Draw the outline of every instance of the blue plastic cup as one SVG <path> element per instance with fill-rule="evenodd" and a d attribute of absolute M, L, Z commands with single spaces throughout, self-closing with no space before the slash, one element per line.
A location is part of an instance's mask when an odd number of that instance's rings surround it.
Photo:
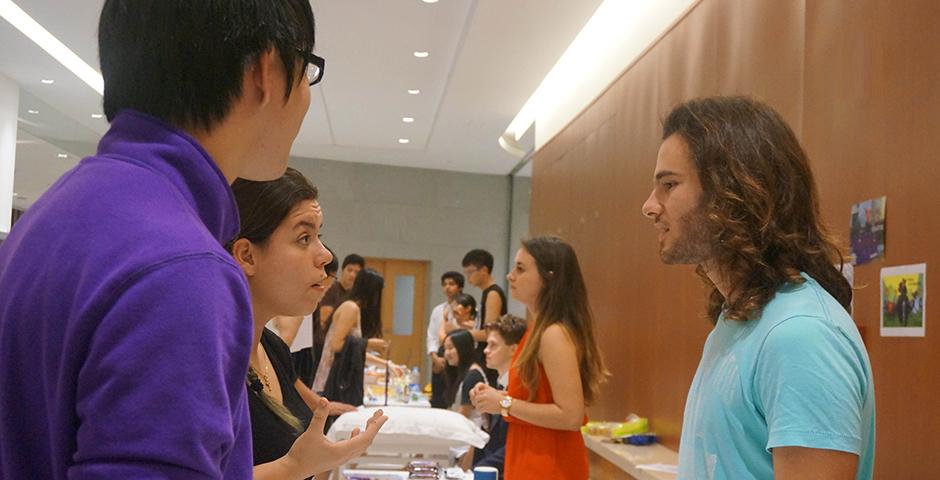
<path fill-rule="evenodd" d="M 473 469 L 474 476 L 474 480 L 498 480 L 498 471 L 495 467 L 481 466 Z"/>

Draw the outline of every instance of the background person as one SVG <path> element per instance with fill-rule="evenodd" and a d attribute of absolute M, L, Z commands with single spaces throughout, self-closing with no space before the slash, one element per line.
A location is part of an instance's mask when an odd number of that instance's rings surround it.
<path fill-rule="evenodd" d="M 455 330 L 444 339 L 444 357 L 447 363 L 445 370 L 446 387 L 444 397 L 450 404 L 450 409 L 463 415 L 469 419 L 479 427 L 483 425 L 480 413 L 474 409 L 470 399 L 470 392 L 477 384 L 486 382 L 482 367 L 475 360 L 476 355 L 472 336 L 468 330 Z"/>
<path fill-rule="evenodd" d="M 473 392 L 473 402 L 480 411 L 491 414 L 501 414 L 509 424 L 506 444 L 505 477 L 516 480 L 550 478 L 584 480 L 588 478 L 587 451 L 579 428 L 586 422 L 585 409 L 599 394 L 600 385 L 608 374 L 595 341 L 593 320 L 589 307 L 586 289 L 576 255 L 572 247 L 558 237 L 536 237 L 522 242 L 522 247 L 516 255 L 514 267 L 508 276 L 511 295 L 526 306 L 532 320 L 515 354 L 510 372 L 508 389 L 504 392 L 486 385 L 478 385 Z"/>
<path fill-rule="evenodd" d="M 445 315 L 451 318 L 454 304 L 454 298 L 461 293 L 464 286 L 464 276 L 456 271 L 448 271 L 441 276 L 441 285 L 446 301 L 438 305 L 433 309 L 429 318 L 426 336 L 427 353 L 430 358 L 432 395 L 430 401 L 433 408 L 447 408 L 443 395 L 443 391 L 445 387 L 443 373 L 446 363 L 439 349 L 442 347 L 439 334 L 441 327 L 445 320 Z"/>
<path fill-rule="evenodd" d="M 329 323 L 336 308 L 348 299 L 358 273 L 365 268 L 365 259 L 359 255 L 354 253 L 346 256 L 343 260 L 339 279 L 327 292 L 321 304 L 321 317 L 325 322 Z"/>
<path fill-rule="evenodd" d="M 498 322 L 487 325 L 487 346 L 485 352 L 488 364 L 498 371 L 499 377 L 497 389 L 504 390 L 508 384 L 508 377 L 512 361 L 519 344 L 527 329 L 525 320 L 513 315 L 504 315 Z M 505 446 L 508 426 L 502 415 L 485 415 L 484 421 L 490 437 L 486 445 L 481 449 L 473 449 L 472 467 L 485 466 L 497 468 L 502 478 L 504 472 Z"/>
<path fill-rule="evenodd" d="M 507 313 L 508 309 L 505 293 L 496 283 L 492 276 L 494 260 L 492 253 L 482 249 L 475 249 L 468 252 L 461 261 L 468 282 L 481 290 L 479 309 L 480 314 L 477 319 L 477 324 L 470 330 L 476 341 L 478 357 L 485 370 L 489 383 L 495 384 L 497 373 L 494 369 L 487 367 L 483 351 L 486 345 L 486 332 L 484 326 L 488 323 L 494 322 Z"/>
<path fill-rule="evenodd" d="M 477 305 L 476 301 L 470 294 L 460 293 L 454 297 L 454 302 L 453 310 L 448 312 L 450 318 L 442 323 L 438 333 L 441 343 L 444 339 L 449 334 L 457 330 L 468 330 L 472 334 L 474 329 L 478 322 Z"/>
<path fill-rule="evenodd" d="M 363 339 L 366 346 L 362 351 L 365 363 L 386 368 L 386 359 L 367 351 L 372 350 L 385 353 L 389 344 L 381 338 L 381 327 L 380 314 L 382 289 L 384 288 L 384 278 L 374 270 L 366 269 L 358 273 L 348 299 L 335 312 L 325 339 L 324 348 L 315 378 L 313 390 L 328 393 L 327 384 L 332 370 L 337 367 L 336 355 L 344 349 L 348 337 Z M 388 365 L 397 376 L 404 372 L 401 366 L 388 361 Z M 351 398 L 347 399 L 350 404 L 362 405 L 361 393 L 359 399 Z M 342 362 L 360 361 L 360 358 L 347 358 Z M 357 381 L 362 382 L 362 372 L 360 371 Z M 357 389 L 362 390 L 361 386 Z"/>

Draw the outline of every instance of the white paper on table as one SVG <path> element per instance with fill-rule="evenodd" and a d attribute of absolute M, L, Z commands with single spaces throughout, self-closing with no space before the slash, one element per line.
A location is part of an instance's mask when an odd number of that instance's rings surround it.
<path fill-rule="evenodd" d="M 659 463 L 654 463 L 652 464 L 641 464 L 637 465 L 637 468 L 644 470 L 660 472 L 678 474 L 678 466 L 669 464 Z"/>

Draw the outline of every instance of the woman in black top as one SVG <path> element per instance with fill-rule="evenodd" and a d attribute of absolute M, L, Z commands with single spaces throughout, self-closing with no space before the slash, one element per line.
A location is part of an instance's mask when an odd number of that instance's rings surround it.
<path fill-rule="evenodd" d="M 255 465 L 276 461 L 288 451 L 301 431 L 282 419 L 264 400 L 258 393 L 264 391 L 266 387 L 259 374 L 252 370 L 249 382 L 250 391 L 248 397 L 252 428 L 254 461 Z M 298 378 L 291 366 L 291 358 L 289 349 L 279 336 L 265 327 L 259 344 L 267 356 L 282 393 L 281 403 L 303 429 L 307 428 L 312 417 L 312 412 L 294 385 Z M 272 376 L 269 371 L 266 375 L 270 383 Z"/>
<path fill-rule="evenodd" d="M 379 412 L 370 419 L 364 434 L 343 442 L 330 443 L 323 434 L 323 428 L 330 406 L 326 399 L 319 397 L 301 382 L 294 373 L 288 347 L 272 332 L 264 328 L 267 321 L 277 315 L 301 316 L 313 311 L 325 292 L 324 281 L 328 278 L 323 268 L 332 258 L 318 238 L 323 216 L 317 199 L 319 193 L 300 172 L 289 168 L 281 178 L 266 183 L 237 179 L 231 186 L 240 211 L 241 231 L 229 245 L 229 250 L 244 272 L 251 293 L 254 335 L 254 347 L 251 352 L 246 383 L 253 436 L 254 478 L 302 479 L 332 469 L 364 453 L 387 418 Z"/>
<path fill-rule="evenodd" d="M 443 344 L 444 350 L 443 355 L 447 364 L 444 374 L 446 385 L 444 396 L 445 400 L 452 403 L 451 410 L 461 413 L 480 427 L 483 423 L 479 412 L 475 410 L 470 400 L 470 392 L 477 384 L 486 382 L 485 376 L 481 366 L 475 359 L 474 342 L 473 335 L 467 330 L 461 329 L 452 331 L 445 339 Z"/>

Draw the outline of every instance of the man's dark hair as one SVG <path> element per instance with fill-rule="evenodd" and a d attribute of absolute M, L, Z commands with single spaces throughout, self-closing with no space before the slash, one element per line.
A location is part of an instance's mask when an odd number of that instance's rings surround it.
<path fill-rule="evenodd" d="M 337 258 L 335 254 L 328 246 L 324 245 L 324 246 L 330 253 L 332 257 L 331 261 L 325 266 L 325 273 L 330 276 L 334 276 L 337 272 L 339 268 L 339 263 Z"/>
<path fill-rule="evenodd" d="M 242 95 L 244 71 L 251 61 L 270 48 L 277 51 L 284 66 L 287 79 L 286 97 L 304 74 L 307 65 L 297 68 L 300 52 L 313 52 L 315 40 L 314 17 L 308 0 L 278 0 L 203 1 L 181 0 L 107 0 L 101 12 L 98 34 L 99 53 L 104 84 L 103 107 L 109 122 L 123 109 L 133 109 L 154 116 L 178 127 L 196 127 L 210 130 L 228 114 L 234 101 Z"/>
<path fill-rule="evenodd" d="M 474 266 L 478 268 L 487 267 L 489 273 L 492 274 L 494 261 L 493 255 L 487 251 L 482 249 L 473 249 L 466 254 L 463 259 L 462 264 L 463 267 Z"/>
<path fill-rule="evenodd" d="M 342 268 L 345 269 L 348 265 L 352 264 L 360 266 L 361 270 L 365 268 L 365 259 L 361 256 L 357 254 L 353 253 L 346 256 L 342 263 Z"/>
<path fill-rule="evenodd" d="M 756 316 L 784 284 L 804 282 L 799 272 L 804 272 L 814 279 L 848 310 L 852 296 L 851 286 L 834 265 L 842 265 L 842 257 L 835 241 L 821 222 L 816 185 L 807 157 L 796 136 L 781 116 L 768 105 L 746 97 L 708 97 L 689 101 L 675 107 L 663 123 L 663 139 L 678 134 L 687 144 L 702 185 L 704 214 L 716 263 L 730 281 L 735 300 L 728 302 L 699 266 L 699 274 L 711 289 L 708 312 L 713 321 L 723 312 L 729 320 L 746 320 Z"/>
<path fill-rule="evenodd" d="M 448 271 L 441 276 L 441 282 L 442 286 L 446 279 L 453 280 L 457 284 L 459 288 L 463 289 L 465 284 L 465 280 L 464 276 L 460 273 L 455 271 Z"/>

